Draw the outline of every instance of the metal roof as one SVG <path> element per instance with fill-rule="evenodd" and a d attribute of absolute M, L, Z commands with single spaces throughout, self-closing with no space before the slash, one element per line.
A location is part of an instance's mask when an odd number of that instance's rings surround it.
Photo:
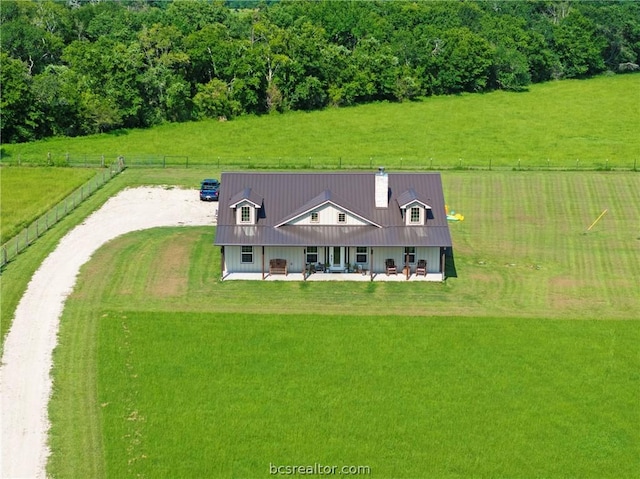
<path fill-rule="evenodd" d="M 233 208 L 238 204 L 243 201 L 247 201 L 253 204 L 258 207 L 260 207 L 263 200 L 264 199 L 254 192 L 248 187 L 242 190 L 237 192 L 234 196 L 229 199 L 229 207 Z"/>
<path fill-rule="evenodd" d="M 286 217 L 279 223 L 275 227 L 279 227 L 303 215 L 316 208 L 325 204 L 330 203 L 339 208 L 349 212 L 363 220 L 378 227 L 381 227 L 365 216 L 365 213 L 359 212 L 354 210 L 353 206 L 347 206 L 347 203 L 330 190 L 327 189 L 298 209 L 290 215 Z"/>
<path fill-rule="evenodd" d="M 412 188 L 410 188 L 402 193 L 397 197 L 397 201 L 400 207 L 400 208 L 404 208 L 411 203 L 418 202 L 428 208 L 431 208 L 431 206 L 423 200 L 422 200 L 420 195 Z"/>
<path fill-rule="evenodd" d="M 357 246 L 437 246 L 448 247 L 452 245 L 446 216 L 440 173 L 388 173 L 389 199 L 387 208 L 375 208 L 375 173 L 263 173 L 229 172 L 222 174 L 219 201 L 218 222 L 215 245 L 280 245 L 303 246 L 309 245 L 328 246 L 334 245 Z M 327 200 L 372 222 L 371 226 L 352 226 L 286 225 L 291 220 Z M 409 197 L 431 206 L 426 226 L 406 226 L 400 207 L 400 199 L 405 203 Z M 231 205 L 248 196 L 252 199 L 261 199 L 261 210 L 255 225 L 238 225 Z"/>

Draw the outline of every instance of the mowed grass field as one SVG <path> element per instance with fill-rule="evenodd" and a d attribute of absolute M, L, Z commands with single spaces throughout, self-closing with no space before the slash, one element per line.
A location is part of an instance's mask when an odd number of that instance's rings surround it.
<path fill-rule="evenodd" d="M 639 159 L 640 141 L 637 131 L 640 126 L 640 74 L 630 74 L 532 85 L 527 92 L 518 93 L 498 91 L 485 94 L 471 94 L 426 98 L 422 101 L 397 104 L 383 103 L 305 113 L 296 112 L 258 117 L 246 116 L 226 122 L 210 121 L 165 125 L 146 130 L 125 130 L 83 138 L 60 138 L 26 144 L 2 145 L 2 159 L 6 162 L 43 162 L 50 152 L 55 159 L 64 162 L 67 154 L 72 158 L 104 157 L 114 159 L 121 154 L 132 162 L 151 157 L 185 164 L 186 156 L 191 166 L 199 163 L 274 168 L 287 166 L 323 168 L 384 166 L 397 169 L 472 167 L 485 167 L 532 168 L 633 168 Z"/>
<path fill-rule="evenodd" d="M 640 318 L 640 179 L 633 172 L 503 172 L 448 172 L 442 175 L 448 205 L 464 215 L 466 221 L 450 225 L 455 246 L 450 278 L 444 284 L 388 283 L 219 282 L 219 249 L 212 246 L 214 228 L 168 228 L 132 233 L 103 246 L 83 269 L 76 289 L 67 302 L 55 357 L 55 389 L 50 409 L 52 423 L 50 473 L 55 477 L 269 477 L 271 465 L 369 466 L 373 477 L 635 477 L 640 467 L 640 409 L 638 405 Z M 609 211 L 589 233 L 586 229 L 606 207 Z"/>
<path fill-rule="evenodd" d="M 14 236 L 33 221 L 46 212 L 96 174 L 96 170 L 81 168 L 57 168 L 37 167 L 21 168 L 3 167 L 0 171 L 0 223 L 1 227 L 0 244 Z"/>

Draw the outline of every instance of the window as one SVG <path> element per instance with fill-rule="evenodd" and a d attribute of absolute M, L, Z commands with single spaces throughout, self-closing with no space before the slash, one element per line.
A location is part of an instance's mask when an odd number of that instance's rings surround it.
<path fill-rule="evenodd" d="M 404 250 L 403 263 L 408 260 L 408 263 L 412 264 L 416 262 L 415 257 L 415 247 L 405 247 Z"/>
<path fill-rule="evenodd" d="M 420 221 L 420 208 L 418 207 L 412 207 L 410 211 L 410 223 L 419 223 Z"/>
<path fill-rule="evenodd" d="M 253 247 L 251 246 L 242 246 L 241 249 L 241 263 L 245 264 L 246 263 L 253 263 Z"/>
<path fill-rule="evenodd" d="M 306 260 L 307 263 L 312 264 L 318 263 L 318 249 L 317 245 L 312 247 L 307 247 Z"/>
<path fill-rule="evenodd" d="M 345 223 L 346 221 L 346 214 L 342 212 L 340 213 L 338 213 L 338 222 L 341 223 Z"/>
<path fill-rule="evenodd" d="M 250 207 L 248 206 L 245 206 L 241 207 L 241 222 L 245 223 L 250 222 L 251 216 Z"/>
<path fill-rule="evenodd" d="M 319 216 L 318 212 L 312 212 L 311 215 L 311 222 L 316 223 L 319 221 Z"/>
<path fill-rule="evenodd" d="M 356 263 L 360 264 L 367 263 L 368 261 L 367 247 L 356 247 Z"/>

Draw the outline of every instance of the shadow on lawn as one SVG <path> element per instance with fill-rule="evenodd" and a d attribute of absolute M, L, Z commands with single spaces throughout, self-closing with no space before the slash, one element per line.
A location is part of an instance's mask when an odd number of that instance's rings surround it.
<path fill-rule="evenodd" d="M 445 254 L 445 278 L 457 278 L 457 270 L 455 264 L 455 257 L 453 247 L 447 249 L 447 251 Z"/>

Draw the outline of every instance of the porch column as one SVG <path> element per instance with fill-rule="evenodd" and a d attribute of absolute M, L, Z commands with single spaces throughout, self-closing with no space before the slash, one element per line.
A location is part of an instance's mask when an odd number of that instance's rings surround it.
<path fill-rule="evenodd" d="M 441 251 L 442 251 L 441 260 L 441 270 L 442 278 L 444 281 L 445 277 L 445 269 L 446 263 L 445 265 L 446 259 L 446 248 L 442 248 Z"/>
<path fill-rule="evenodd" d="M 410 275 L 410 272 L 408 259 L 409 255 L 408 252 L 405 251 L 405 270 L 406 280 L 408 280 Z"/>
<path fill-rule="evenodd" d="M 370 281 L 373 281 L 373 275 L 374 259 L 374 255 L 373 257 L 374 251 L 372 247 L 370 250 L 370 259 L 371 257 L 370 266 Z"/>
<path fill-rule="evenodd" d="M 262 280 L 266 279 L 265 278 L 265 249 L 263 245 L 262 248 L 262 261 L 261 259 L 262 264 L 261 268 L 262 274 Z"/>

